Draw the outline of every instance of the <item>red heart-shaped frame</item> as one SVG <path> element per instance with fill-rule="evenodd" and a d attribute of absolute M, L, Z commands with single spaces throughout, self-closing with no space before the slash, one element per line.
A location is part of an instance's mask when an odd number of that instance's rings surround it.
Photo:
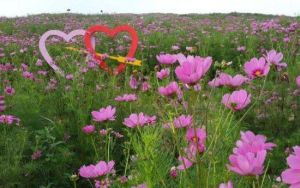
<path fill-rule="evenodd" d="M 102 60 L 100 56 L 98 55 L 97 54 L 91 42 L 91 39 L 94 34 L 94 33 L 99 32 L 105 33 L 107 35 L 112 38 L 114 38 L 117 34 L 121 32 L 125 32 L 129 33 L 132 40 L 131 39 L 131 44 L 130 48 L 126 57 L 131 58 L 133 58 L 137 49 L 138 43 L 138 37 L 137 33 L 131 26 L 127 25 L 118 26 L 118 27 L 111 29 L 109 27 L 102 25 L 94 25 L 89 28 L 86 32 L 84 36 L 84 39 L 85 45 L 88 51 L 99 63 L 100 68 L 101 68 L 106 71 L 110 74 L 118 75 L 120 73 L 126 68 L 126 64 L 121 62 L 119 66 L 115 68 L 113 72 L 112 71 L 106 63 L 106 62 Z"/>

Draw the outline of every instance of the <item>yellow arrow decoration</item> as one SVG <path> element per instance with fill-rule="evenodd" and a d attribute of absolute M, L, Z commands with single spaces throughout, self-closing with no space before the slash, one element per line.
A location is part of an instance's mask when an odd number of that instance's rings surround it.
<path fill-rule="evenodd" d="M 122 63 L 129 64 L 135 66 L 141 66 L 142 62 L 141 60 L 135 60 L 131 62 L 127 61 L 126 62 L 126 57 L 120 56 L 108 56 L 107 58 L 114 60 L 115 60 L 120 63 Z M 88 54 L 89 52 L 85 50 L 77 49 L 73 47 L 66 47 L 66 49 L 71 51 L 75 51 Z M 101 56 L 103 56 L 103 54 L 97 53 L 96 54 L 96 55 Z"/>

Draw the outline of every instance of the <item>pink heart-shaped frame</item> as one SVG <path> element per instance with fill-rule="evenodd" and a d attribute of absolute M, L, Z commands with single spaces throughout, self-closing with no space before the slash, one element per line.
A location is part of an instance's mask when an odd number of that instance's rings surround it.
<path fill-rule="evenodd" d="M 43 34 L 40 39 L 39 44 L 39 49 L 41 54 L 49 66 L 57 73 L 63 76 L 65 75 L 63 71 L 56 65 L 52 58 L 49 54 L 46 47 L 46 40 L 51 36 L 57 36 L 64 39 L 66 42 L 70 42 L 71 39 L 77 36 L 84 36 L 86 32 L 86 31 L 82 29 L 77 29 L 79 30 L 74 30 L 67 34 L 61 31 L 57 30 L 50 30 Z M 94 48 L 95 46 L 95 38 L 93 38 L 91 39 L 93 46 Z"/>

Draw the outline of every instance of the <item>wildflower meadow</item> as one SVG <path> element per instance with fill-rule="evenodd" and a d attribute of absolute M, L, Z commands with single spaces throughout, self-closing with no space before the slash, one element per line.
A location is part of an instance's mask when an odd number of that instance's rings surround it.
<path fill-rule="evenodd" d="M 255 14 L 209 14 L 205 15 L 191 14 L 182 15 L 172 14 L 110 14 L 88 15 L 66 13 L 62 14 L 43 14 L 32 16 L 12 18 L 0 17 L 0 187 L 23 187 L 56 188 L 79 187 L 105 188 L 109 187 L 156 188 L 300 188 L 300 17 L 274 16 Z M 51 30 L 57 30 L 50 35 L 41 43 L 42 35 Z M 46 46 L 41 51 L 41 44 Z"/>

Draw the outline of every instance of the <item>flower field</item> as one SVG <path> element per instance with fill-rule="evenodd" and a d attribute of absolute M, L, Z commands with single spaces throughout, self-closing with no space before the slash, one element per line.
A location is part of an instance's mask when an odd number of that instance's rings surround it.
<path fill-rule="evenodd" d="M 171 188 L 175 187 L 190 188 L 282 188 L 300 188 L 300 17 L 271 16 L 255 14 L 232 14 L 187 15 L 165 14 L 111 14 L 91 15 L 69 14 L 47 14 L 15 18 L 0 18 L 0 187 L 34 187 L 47 188 L 70 187 L 96 187 Z M 40 52 L 39 43 L 41 36 L 49 30 L 59 30 L 67 34 L 74 30 L 87 29 L 94 25 L 103 25 L 113 28 L 127 24 L 136 30 L 139 39 L 134 57 L 127 56 L 132 50 L 133 35 L 123 32 L 112 35 L 101 32 L 94 33 L 95 51 L 102 54 L 100 59 L 85 51 L 86 36 L 76 36 L 69 40 L 64 37 L 53 36 L 48 38 L 46 48 L 53 61 L 48 63 Z M 125 63 L 119 63 L 111 57 L 125 57 Z M 54 70 L 50 63 L 54 63 L 61 71 Z M 140 67 L 137 60 L 141 61 Z"/>

